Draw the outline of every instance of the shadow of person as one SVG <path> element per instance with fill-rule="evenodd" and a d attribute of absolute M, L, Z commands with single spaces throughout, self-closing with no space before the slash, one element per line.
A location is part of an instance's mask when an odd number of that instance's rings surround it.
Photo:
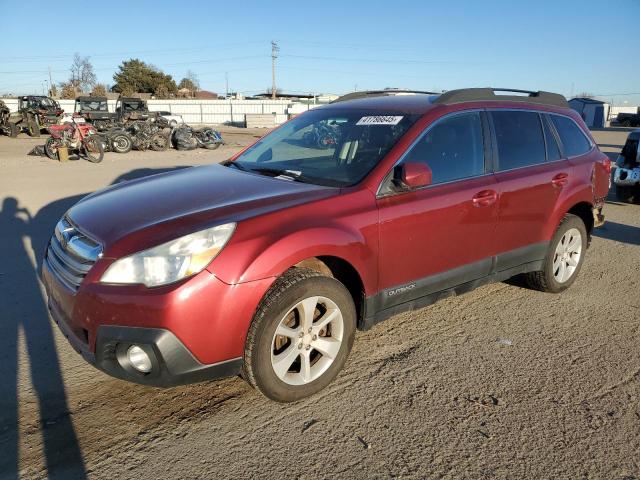
<path fill-rule="evenodd" d="M 0 266 L 0 376 L 1 380 L 0 403 L 0 479 L 17 479 L 19 475 L 19 432 L 18 427 L 19 381 L 27 377 L 20 370 L 29 363 L 32 385 L 38 402 L 40 422 L 36 427 L 42 434 L 47 479 L 86 479 L 85 464 L 68 409 L 67 398 L 54 338 L 53 325 L 49 319 L 46 297 L 39 279 L 39 273 L 46 247 L 57 222 L 67 210 L 85 196 L 81 194 L 56 200 L 41 208 L 33 218 L 28 210 L 20 207 L 17 198 L 5 197 L 0 214 L 0 250 L 4 256 Z M 189 167 L 187 165 L 156 169 L 140 168 L 123 174 L 114 180 L 112 184 Z M 22 353 L 18 348 L 18 337 L 22 333 L 28 358 L 21 358 Z"/>
<path fill-rule="evenodd" d="M 32 219 L 28 210 L 19 207 L 18 201 L 12 197 L 6 197 L 3 202 L 0 214 L 0 247 L 4 260 L 0 269 L 1 314 L 0 331 L 0 376 L 3 386 L 0 390 L 0 445 L 4 446 L 0 460 L 0 472 L 7 478 L 18 478 L 18 393 L 19 371 L 26 362 L 19 361 L 18 336 L 21 332 L 26 346 L 32 383 L 38 402 L 41 429 L 48 478 L 85 478 L 85 468 L 78 441 L 68 412 L 67 401 L 51 324 L 49 320 L 40 285 L 27 241 L 31 234 Z"/>

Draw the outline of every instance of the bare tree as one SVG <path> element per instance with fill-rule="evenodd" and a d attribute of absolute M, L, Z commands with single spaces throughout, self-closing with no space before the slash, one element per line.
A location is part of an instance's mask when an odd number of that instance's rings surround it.
<path fill-rule="evenodd" d="M 71 77 L 69 81 L 75 88 L 83 92 L 90 91 L 92 87 L 96 84 L 96 76 L 91 63 L 89 57 L 81 57 L 79 53 L 75 53 L 72 65 L 70 70 L 71 72 Z"/>

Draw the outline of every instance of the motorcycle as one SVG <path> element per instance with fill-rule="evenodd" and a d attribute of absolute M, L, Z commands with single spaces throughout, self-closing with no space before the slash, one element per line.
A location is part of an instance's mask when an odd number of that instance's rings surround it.
<path fill-rule="evenodd" d="M 169 136 L 164 128 L 163 128 L 151 122 L 136 120 L 127 125 L 127 129 L 131 136 L 134 148 L 138 150 L 146 150 L 150 148 L 155 151 L 159 151 L 166 150 L 170 144 Z"/>
<path fill-rule="evenodd" d="M 104 156 L 104 147 L 96 129 L 92 124 L 76 122 L 75 117 L 72 117 L 71 122 L 61 125 L 51 125 L 48 129 L 51 136 L 45 144 L 44 149 L 47 156 L 52 159 L 58 160 L 58 149 L 61 147 L 67 147 L 70 152 L 76 152 L 81 156 L 94 163 L 98 163 L 102 161 Z"/>
<path fill-rule="evenodd" d="M 173 143 L 178 150 L 191 150 L 199 147 L 212 150 L 216 149 L 224 143 L 224 142 L 219 132 L 210 127 L 206 127 L 201 129 L 194 129 L 187 125 L 182 125 L 174 129 L 172 136 Z"/>

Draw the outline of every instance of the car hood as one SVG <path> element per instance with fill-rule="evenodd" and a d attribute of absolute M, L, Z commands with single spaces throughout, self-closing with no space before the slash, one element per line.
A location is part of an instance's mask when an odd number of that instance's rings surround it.
<path fill-rule="evenodd" d="M 120 183 L 85 197 L 68 211 L 67 216 L 78 228 L 107 247 L 130 235 L 141 238 L 138 243 L 148 241 L 150 236 L 155 244 L 213 225 L 246 219 L 258 215 L 338 194 L 339 189 L 273 178 L 218 165 L 191 167 Z"/>

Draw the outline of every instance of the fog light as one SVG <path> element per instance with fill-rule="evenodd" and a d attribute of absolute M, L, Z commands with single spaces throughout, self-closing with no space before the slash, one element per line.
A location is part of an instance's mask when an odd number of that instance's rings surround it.
<path fill-rule="evenodd" d="M 132 367 L 140 372 L 144 373 L 148 373 L 152 370 L 152 365 L 151 360 L 148 354 L 140 347 L 136 345 L 133 345 L 128 348 L 127 353 L 127 357 Z"/>

